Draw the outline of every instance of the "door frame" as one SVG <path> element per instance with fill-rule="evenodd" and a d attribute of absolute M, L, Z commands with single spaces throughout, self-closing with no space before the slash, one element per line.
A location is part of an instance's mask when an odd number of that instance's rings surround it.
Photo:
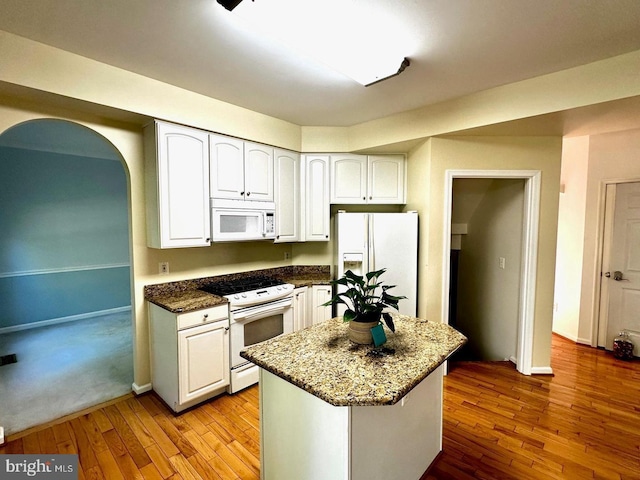
<path fill-rule="evenodd" d="M 517 350 L 516 357 L 516 367 L 519 372 L 525 375 L 542 373 L 547 374 L 551 373 L 548 367 L 537 369 L 532 366 L 533 342 L 537 271 L 539 221 L 540 213 L 541 183 L 541 170 L 445 170 L 443 241 L 443 276 L 442 297 L 443 313 L 449 312 L 450 272 L 451 222 L 453 191 L 453 180 L 457 178 L 518 179 L 525 179 L 524 194 L 522 251 L 519 304 Z"/>
<path fill-rule="evenodd" d="M 605 180 L 600 182 L 598 205 L 599 205 L 597 223 L 596 259 L 594 267 L 593 302 L 591 325 L 591 347 L 605 347 L 608 322 L 609 290 L 609 282 L 604 282 L 603 271 L 605 259 L 610 253 L 610 247 L 613 235 L 613 225 L 617 185 L 627 183 L 640 183 L 640 178 L 634 178 Z"/>

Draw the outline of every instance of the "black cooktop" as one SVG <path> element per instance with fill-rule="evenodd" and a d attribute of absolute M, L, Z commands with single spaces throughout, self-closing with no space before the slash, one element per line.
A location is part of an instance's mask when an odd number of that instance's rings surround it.
<path fill-rule="evenodd" d="M 272 277 L 264 276 L 255 276 L 251 277 L 244 277 L 239 279 L 222 281 L 213 283 L 200 287 L 201 290 L 214 294 L 222 296 L 245 292 L 283 284 L 283 281 Z"/>

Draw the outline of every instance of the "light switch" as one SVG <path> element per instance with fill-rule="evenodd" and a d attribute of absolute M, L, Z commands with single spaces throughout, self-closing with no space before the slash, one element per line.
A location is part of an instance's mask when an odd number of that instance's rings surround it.
<path fill-rule="evenodd" d="M 499 257 L 499 268 L 501 269 L 505 269 L 506 261 L 505 257 Z"/>

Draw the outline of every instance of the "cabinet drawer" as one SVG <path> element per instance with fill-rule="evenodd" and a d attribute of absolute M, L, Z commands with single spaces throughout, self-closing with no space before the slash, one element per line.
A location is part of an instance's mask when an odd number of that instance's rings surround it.
<path fill-rule="evenodd" d="M 218 306 L 178 315 L 177 318 L 177 329 L 179 330 L 216 321 L 222 320 L 228 318 L 228 304 Z"/>

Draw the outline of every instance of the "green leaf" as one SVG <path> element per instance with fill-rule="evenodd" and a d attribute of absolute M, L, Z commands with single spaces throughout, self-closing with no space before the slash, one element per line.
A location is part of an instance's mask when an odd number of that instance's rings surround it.
<path fill-rule="evenodd" d="M 368 281 L 375 277 L 377 277 L 383 274 L 386 270 L 386 268 L 381 269 L 376 271 L 368 272 L 366 275 Z"/>
<path fill-rule="evenodd" d="M 395 326 L 393 322 L 393 320 L 390 314 L 384 311 L 382 315 L 385 322 L 385 323 L 390 330 L 395 333 Z"/>
<path fill-rule="evenodd" d="M 349 309 L 348 309 L 344 312 L 343 317 L 343 321 L 346 322 L 353 320 L 356 316 L 355 312 Z"/>

